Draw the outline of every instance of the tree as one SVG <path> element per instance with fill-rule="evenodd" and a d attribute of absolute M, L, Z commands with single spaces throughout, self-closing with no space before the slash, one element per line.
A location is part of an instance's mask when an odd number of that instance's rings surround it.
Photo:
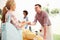
<path fill-rule="evenodd" d="M 0 13 L 1 15 L 2 11 L 0 8 Z"/>
<path fill-rule="evenodd" d="M 59 13 L 59 9 L 55 8 L 56 9 L 52 9 L 51 12 L 53 14 L 58 14 Z"/>
<path fill-rule="evenodd" d="M 49 12 L 49 8 L 44 7 L 43 10 L 45 10 L 48 14 Z"/>
<path fill-rule="evenodd" d="M 0 18 L 2 18 L 2 10 L 0 8 Z"/>

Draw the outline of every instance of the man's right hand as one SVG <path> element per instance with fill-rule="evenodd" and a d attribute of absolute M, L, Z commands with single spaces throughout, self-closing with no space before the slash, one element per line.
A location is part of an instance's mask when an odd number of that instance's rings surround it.
<path fill-rule="evenodd" d="M 29 25 L 31 25 L 31 22 L 26 23 Z"/>

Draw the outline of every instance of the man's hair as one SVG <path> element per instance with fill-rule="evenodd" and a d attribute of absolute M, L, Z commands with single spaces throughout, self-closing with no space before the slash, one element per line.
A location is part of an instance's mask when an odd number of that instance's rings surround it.
<path fill-rule="evenodd" d="M 39 4 L 35 4 L 35 6 L 39 6 L 41 9 L 41 5 Z"/>
<path fill-rule="evenodd" d="M 28 15 L 28 11 L 26 10 L 22 11 L 26 13 L 26 15 Z"/>

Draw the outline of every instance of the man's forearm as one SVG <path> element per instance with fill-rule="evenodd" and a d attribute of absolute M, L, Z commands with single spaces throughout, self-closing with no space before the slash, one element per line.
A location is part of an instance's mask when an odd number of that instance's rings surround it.
<path fill-rule="evenodd" d="M 33 26 L 37 24 L 34 22 L 30 24 L 33 25 Z"/>
<path fill-rule="evenodd" d="M 44 39 L 46 39 L 47 30 L 47 26 L 44 26 Z"/>

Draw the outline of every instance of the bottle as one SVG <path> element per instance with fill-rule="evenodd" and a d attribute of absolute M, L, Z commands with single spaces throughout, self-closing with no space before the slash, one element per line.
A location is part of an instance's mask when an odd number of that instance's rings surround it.
<path fill-rule="evenodd" d="M 38 35 L 38 31 L 35 31 L 36 35 Z"/>
<path fill-rule="evenodd" d="M 29 30 L 32 32 L 31 26 L 29 26 Z"/>

